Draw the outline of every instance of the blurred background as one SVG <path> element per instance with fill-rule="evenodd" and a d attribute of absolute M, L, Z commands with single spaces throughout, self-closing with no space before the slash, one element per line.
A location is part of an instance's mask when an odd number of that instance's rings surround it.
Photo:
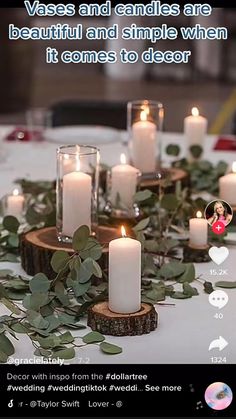
<path fill-rule="evenodd" d="M 211 17 L 189 18 L 183 16 L 167 18 L 127 18 L 101 17 L 89 18 L 73 17 L 67 18 L 29 17 L 24 8 L 21 9 L 1 9 L 0 20 L 0 89 L 1 93 L 0 110 L 0 124 L 23 123 L 26 110 L 33 107 L 42 107 L 53 108 L 71 100 L 75 103 L 103 103 L 109 107 L 121 105 L 121 109 L 128 100 L 141 99 L 153 99 L 161 101 L 165 107 L 165 131 L 181 132 L 183 128 L 183 120 L 193 106 L 197 106 L 202 114 L 208 118 L 210 131 L 216 133 L 236 133 L 236 9 L 214 9 Z M 147 26 L 156 26 L 166 23 L 177 28 L 199 23 L 203 26 L 227 26 L 229 35 L 228 40 L 218 41 L 184 41 L 180 39 L 175 41 L 162 41 L 154 45 L 146 41 L 103 41 L 99 40 L 89 41 L 85 39 L 81 41 L 8 41 L 8 24 L 13 23 L 18 27 L 46 26 L 57 22 L 75 25 L 82 23 L 85 28 L 89 26 L 109 26 L 115 22 L 122 26 L 126 26 L 135 23 Z M 45 64 L 45 50 L 47 46 L 55 46 L 59 52 L 66 50 L 89 50 L 118 49 L 125 47 L 139 51 L 153 46 L 159 50 L 192 50 L 192 55 L 189 64 L 111 64 Z M 78 120 L 77 124 L 91 121 Z"/>

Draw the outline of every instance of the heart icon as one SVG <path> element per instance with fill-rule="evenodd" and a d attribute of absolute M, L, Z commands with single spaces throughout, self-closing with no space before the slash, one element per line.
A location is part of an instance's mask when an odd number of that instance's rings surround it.
<path fill-rule="evenodd" d="M 227 258 L 229 255 L 229 250 L 225 247 L 224 246 L 220 247 L 214 247 L 216 246 L 209 248 L 209 255 L 213 262 L 214 262 L 218 265 L 222 264 Z"/>

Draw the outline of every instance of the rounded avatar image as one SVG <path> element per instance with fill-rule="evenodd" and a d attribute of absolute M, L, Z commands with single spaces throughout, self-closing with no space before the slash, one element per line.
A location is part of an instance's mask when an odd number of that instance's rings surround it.
<path fill-rule="evenodd" d="M 211 226 L 215 223 L 219 221 L 223 223 L 226 227 L 231 221 L 233 216 L 233 211 L 231 207 L 226 201 L 219 200 L 215 200 L 210 202 L 207 206 L 205 210 L 205 217 L 208 222 Z"/>
<path fill-rule="evenodd" d="M 215 382 L 208 386 L 205 393 L 205 400 L 208 406 L 214 410 L 223 410 L 227 408 L 231 403 L 233 398 L 232 390 L 231 389 L 227 384 L 220 382 Z"/>

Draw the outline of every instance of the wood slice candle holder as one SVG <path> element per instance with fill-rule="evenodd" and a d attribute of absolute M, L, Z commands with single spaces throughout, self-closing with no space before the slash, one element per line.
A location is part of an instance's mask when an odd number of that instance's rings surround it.
<path fill-rule="evenodd" d="M 106 335 L 121 336 L 133 336 L 138 335 L 147 334 L 156 329 L 158 324 L 158 316 L 156 311 L 153 305 L 142 302 L 140 311 L 130 314 L 121 314 L 110 311 L 108 306 L 108 302 L 101 302 L 94 305 L 88 309 L 88 320 L 87 324 L 90 326 L 93 331 L 97 331 L 101 333 Z"/>
<path fill-rule="evenodd" d="M 157 192 L 157 186 L 159 186 L 161 181 L 162 181 L 168 178 L 171 182 L 172 183 L 170 186 L 166 187 L 166 192 L 172 192 L 176 182 L 179 181 L 183 184 L 181 185 L 187 186 L 189 182 L 189 177 L 188 173 L 181 169 L 175 168 L 162 168 L 158 173 L 162 174 L 161 175 L 161 179 L 160 179 L 155 175 L 157 174 L 150 174 L 144 175 L 141 177 L 140 184 L 140 188 L 141 190 L 148 189 L 152 190 L 153 192 Z"/>
<path fill-rule="evenodd" d="M 168 177 L 172 183 L 171 185 L 166 188 L 166 192 L 170 192 L 174 191 L 175 183 L 180 180 L 183 186 L 189 186 L 189 177 L 188 173 L 181 169 L 177 168 L 163 168 L 156 172 L 162 174 L 162 180 Z M 142 176 L 140 180 L 140 190 L 149 189 L 153 191 L 153 192 L 157 192 L 157 187 L 160 183 L 160 179 L 157 178 L 156 174 L 152 173 L 154 174 L 150 174 Z M 107 171 L 103 169 L 100 173 L 100 185 L 104 192 L 107 190 L 106 184 L 107 180 Z"/>
<path fill-rule="evenodd" d="M 204 247 L 200 248 L 192 246 L 189 244 L 188 244 L 184 246 L 183 251 L 183 262 L 188 263 L 202 263 L 211 261 L 211 259 L 208 252 L 210 247 L 211 246 L 207 245 Z"/>
<path fill-rule="evenodd" d="M 21 236 L 20 245 L 20 252 L 22 268 L 30 275 L 34 275 L 41 272 L 48 276 L 51 280 L 56 275 L 50 264 L 53 253 L 58 250 L 63 250 L 71 254 L 75 253 L 70 244 L 59 242 L 57 238 L 56 227 L 49 227 L 29 232 Z M 103 255 L 99 263 L 103 269 L 107 267 L 108 253 L 108 243 L 115 238 L 120 237 L 120 232 L 118 229 L 104 226 L 98 226 L 97 238 L 103 247 Z"/>

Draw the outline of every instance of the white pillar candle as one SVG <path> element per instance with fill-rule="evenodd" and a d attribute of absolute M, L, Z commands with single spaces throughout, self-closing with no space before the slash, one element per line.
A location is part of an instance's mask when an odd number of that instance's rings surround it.
<path fill-rule="evenodd" d="M 236 162 L 234 162 L 232 166 L 232 173 L 229 173 L 219 178 L 219 193 L 220 199 L 224 200 L 225 201 L 234 206 L 236 206 Z"/>
<path fill-rule="evenodd" d="M 190 232 L 189 237 L 189 242 L 190 246 L 198 248 L 201 248 L 206 246 L 208 241 L 208 223 L 206 219 L 202 218 L 202 214 L 201 211 L 198 211 L 195 218 L 190 219 L 189 224 L 189 228 Z"/>
<path fill-rule="evenodd" d="M 13 193 L 7 197 L 7 202 L 6 215 L 10 215 L 15 217 L 18 218 L 22 217 L 23 210 L 24 204 L 24 196 L 20 194 L 19 193 L 18 189 L 14 189 Z"/>
<path fill-rule="evenodd" d="M 156 168 L 156 151 L 157 146 L 156 142 L 157 138 L 157 130 L 156 125 L 152 122 L 147 120 L 148 110 L 149 109 L 141 111 L 140 117 L 140 121 L 134 123 L 132 127 L 132 150 L 133 162 L 134 166 L 138 168 L 142 173 L 150 173 L 155 172 Z"/>
<path fill-rule="evenodd" d="M 92 180 L 91 176 L 78 170 L 67 174 L 63 175 L 63 208 L 62 206 L 63 224 L 62 231 L 65 236 L 72 237 L 75 231 L 82 225 L 86 225 L 91 229 L 91 202 L 92 184 Z"/>
<path fill-rule="evenodd" d="M 202 116 L 199 115 L 199 113 L 198 108 L 194 107 L 193 109 L 192 107 L 192 115 L 189 116 L 184 119 L 184 132 L 187 142 L 187 146 L 198 145 L 203 146 L 205 137 L 206 135 L 208 122 L 207 119 Z"/>
<path fill-rule="evenodd" d="M 124 313 L 122 314 L 133 313 L 139 311 L 141 307 L 141 243 L 138 241 L 127 237 L 123 237 L 118 239 L 112 240 L 109 244 L 109 307 L 111 311 L 118 313 Z M 125 235 L 125 231 L 123 227 L 123 235 Z"/>
<path fill-rule="evenodd" d="M 133 204 L 133 198 L 135 194 L 136 190 L 137 184 L 138 169 L 130 165 L 126 164 L 126 158 L 125 154 L 121 154 L 120 160 L 122 164 L 114 166 L 111 170 L 111 203 L 115 206 L 117 202 L 117 198 L 119 193 L 120 202 L 127 208 L 131 208 Z"/>

